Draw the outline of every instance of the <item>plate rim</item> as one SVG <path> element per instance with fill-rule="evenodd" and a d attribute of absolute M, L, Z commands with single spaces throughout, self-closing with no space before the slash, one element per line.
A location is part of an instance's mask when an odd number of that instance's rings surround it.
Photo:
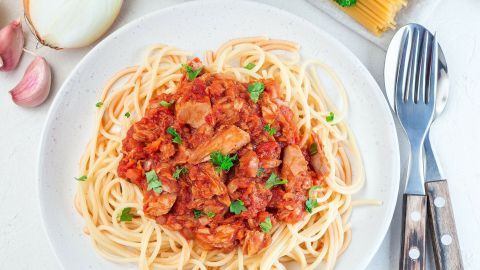
<path fill-rule="evenodd" d="M 199 5 L 207 3 L 209 4 L 217 2 L 222 3 L 228 2 L 259 6 L 273 10 L 276 13 L 285 15 L 305 24 L 315 30 L 318 34 L 327 39 L 341 49 L 341 53 L 345 55 L 364 70 L 366 74 L 366 80 L 376 87 L 370 90 L 377 99 L 382 101 L 380 103 L 388 114 L 387 119 L 391 126 L 390 132 L 392 136 L 394 149 L 392 156 L 394 167 L 391 175 L 394 176 L 395 184 L 393 188 L 393 193 L 398 195 L 401 182 L 400 145 L 399 147 L 398 133 L 395 127 L 394 117 L 379 85 L 371 73 L 363 63 L 348 47 L 338 40 L 331 34 L 308 20 L 281 8 L 260 2 L 249 0 L 194 0 L 170 5 L 145 14 L 126 23 L 106 36 L 102 39 L 82 57 L 62 83 L 51 104 L 45 117 L 45 121 L 41 131 L 41 135 L 37 152 L 36 182 L 36 190 L 40 214 L 41 224 L 51 250 L 62 269 L 66 269 L 62 259 L 59 256 L 58 249 L 53 242 L 52 235 L 45 219 L 46 206 L 44 204 L 44 196 L 41 190 L 41 168 L 43 167 L 44 161 L 41 154 L 46 151 L 45 147 L 47 139 L 46 135 L 47 131 L 52 124 L 53 114 L 58 109 L 62 94 L 66 91 L 68 84 L 86 61 L 107 43 L 121 33 L 129 30 L 133 24 L 134 25 L 141 21 L 173 9 Z M 391 224 L 398 200 L 394 198 L 392 203 L 387 206 L 385 221 L 386 226 L 382 226 L 379 235 L 381 235 L 373 246 L 373 252 L 365 255 L 363 260 L 358 265 L 360 269 L 365 269 L 378 251 L 387 234 Z"/>

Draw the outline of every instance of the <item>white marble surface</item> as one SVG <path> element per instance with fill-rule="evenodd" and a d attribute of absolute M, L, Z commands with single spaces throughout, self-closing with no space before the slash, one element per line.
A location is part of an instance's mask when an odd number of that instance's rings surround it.
<path fill-rule="evenodd" d="M 480 2 L 475 0 L 444 0 L 427 22 L 427 26 L 437 32 L 448 61 L 451 78 L 451 93 L 449 103 L 444 114 L 432 129 L 433 141 L 449 182 L 464 261 L 465 269 L 480 269 L 480 208 L 480 198 L 477 194 L 480 189 L 480 171 L 476 154 L 480 152 L 480 127 L 478 119 L 480 112 L 480 94 L 477 90 L 480 83 L 480 46 L 476 46 L 480 38 L 480 21 L 478 17 Z M 25 109 L 18 107 L 11 101 L 8 92 L 21 77 L 32 56 L 24 54 L 21 66 L 14 72 L 0 74 L 0 114 L 2 118 L 0 125 L 0 131 L 3 135 L 0 141 L 0 261 L 0 269 L 61 269 L 49 245 L 40 222 L 35 174 L 40 133 L 50 104 L 59 87 L 70 71 L 89 49 L 54 51 L 47 48 L 38 48 L 32 36 L 28 35 L 27 48 L 47 58 L 53 69 L 54 81 L 51 94 L 46 103 L 36 109 Z M 303 0 L 261 0 L 261 1 L 289 11 L 305 18 L 329 32 L 351 49 L 369 69 L 383 88 L 383 64 L 385 52 L 329 17 Z M 398 206 L 391 227 L 381 247 L 367 269 L 397 269 L 399 253 L 400 225 L 400 212 Z M 150 1 L 144 0 L 126 1 L 120 17 L 115 24 L 112 30 L 120 27 L 131 20 L 156 9 L 183 1 L 176 0 Z M 0 0 L 0 26 L 5 25 L 11 20 L 22 16 L 21 0 Z M 403 164 L 405 164 L 405 140 L 400 138 Z"/>

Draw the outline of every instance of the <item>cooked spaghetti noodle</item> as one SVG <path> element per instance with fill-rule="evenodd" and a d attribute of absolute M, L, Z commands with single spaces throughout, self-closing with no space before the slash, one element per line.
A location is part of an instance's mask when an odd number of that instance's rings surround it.
<path fill-rule="evenodd" d="M 224 44 L 215 52 L 207 51 L 205 57 L 206 69 L 213 73 L 223 73 L 243 82 L 262 79 L 274 79 L 280 86 L 281 96 L 289 105 L 296 117 L 297 128 L 301 135 L 299 145 L 303 146 L 314 141 L 321 145 L 320 149 L 326 159 L 328 170 L 324 185 L 314 191 L 312 195 L 318 202 L 318 207 L 296 224 L 277 223 L 271 231 L 271 244 L 256 254 L 249 256 L 240 248 L 228 253 L 204 250 L 191 240 L 186 240 L 180 233 L 168 229 L 145 216 L 143 209 L 143 195 L 141 189 L 133 183 L 119 177 L 116 170 L 122 157 L 122 140 L 133 123 L 142 118 L 150 100 L 161 93 L 174 93 L 183 75 L 181 63 L 187 63 L 189 53 L 166 45 L 155 45 L 149 49 L 142 65 L 124 69 L 115 75 L 106 85 L 100 97 L 102 104 L 97 113 L 93 135 L 80 162 L 81 173 L 87 177 L 86 181 L 79 182 L 75 202 L 75 206 L 86 222 L 85 233 L 89 235 L 96 251 L 108 260 L 121 263 L 136 263 L 140 269 L 287 269 L 286 263 L 294 261 L 303 269 L 333 269 L 337 259 L 346 249 L 351 239 L 351 230 L 348 222 L 352 207 L 351 195 L 360 190 L 364 183 L 363 167 L 359 151 L 345 120 L 348 108 L 348 101 L 342 84 L 333 71 L 320 61 L 314 60 L 301 61 L 297 45 L 291 42 L 258 37 L 235 39 Z M 332 82 L 341 99 L 341 105 L 338 109 L 328 95 L 317 73 L 319 69 Z M 118 217 L 126 207 L 133 209 L 134 217 L 131 222 L 119 222 Z M 332 122 L 326 120 L 331 111 L 336 115 Z M 256 65 L 250 70 L 243 67 L 249 63 Z"/>

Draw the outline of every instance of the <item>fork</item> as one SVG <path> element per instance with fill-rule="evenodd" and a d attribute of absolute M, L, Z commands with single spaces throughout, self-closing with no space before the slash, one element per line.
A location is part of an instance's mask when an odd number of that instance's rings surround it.
<path fill-rule="evenodd" d="M 422 149 L 426 134 L 432 122 L 434 114 L 438 64 L 438 47 L 436 36 L 431 37 L 426 31 L 422 36 L 417 28 L 405 32 L 402 38 L 402 43 L 399 55 L 399 63 L 397 69 L 397 79 L 395 85 L 395 110 L 408 139 L 410 147 L 409 163 L 407 169 L 407 182 L 403 198 L 403 212 L 402 243 L 400 269 L 425 269 L 425 246 L 427 199 L 424 186 L 424 173 L 422 153 Z"/>

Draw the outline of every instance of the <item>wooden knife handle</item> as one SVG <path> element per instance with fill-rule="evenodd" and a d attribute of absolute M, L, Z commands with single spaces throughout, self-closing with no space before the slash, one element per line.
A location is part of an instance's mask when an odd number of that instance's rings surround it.
<path fill-rule="evenodd" d="M 404 194 L 403 203 L 403 222 L 402 237 L 403 239 L 400 260 L 400 270 L 421 270 L 425 269 L 425 242 L 426 228 L 427 206 L 427 196 L 418 195 Z"/>
<path fill-rule="evenodd" d="M 449 270 L 451 269 L 460 270 L 464 269 L 457 234 L 453 212 L 450 199 L 448 185 L 446 180 L 440 180 L 438 181 L 426 182 L 425 186 L 429 204 L 428 214 L 433 242 L 433 246 L 436 268 L 438 270 Z"/>

